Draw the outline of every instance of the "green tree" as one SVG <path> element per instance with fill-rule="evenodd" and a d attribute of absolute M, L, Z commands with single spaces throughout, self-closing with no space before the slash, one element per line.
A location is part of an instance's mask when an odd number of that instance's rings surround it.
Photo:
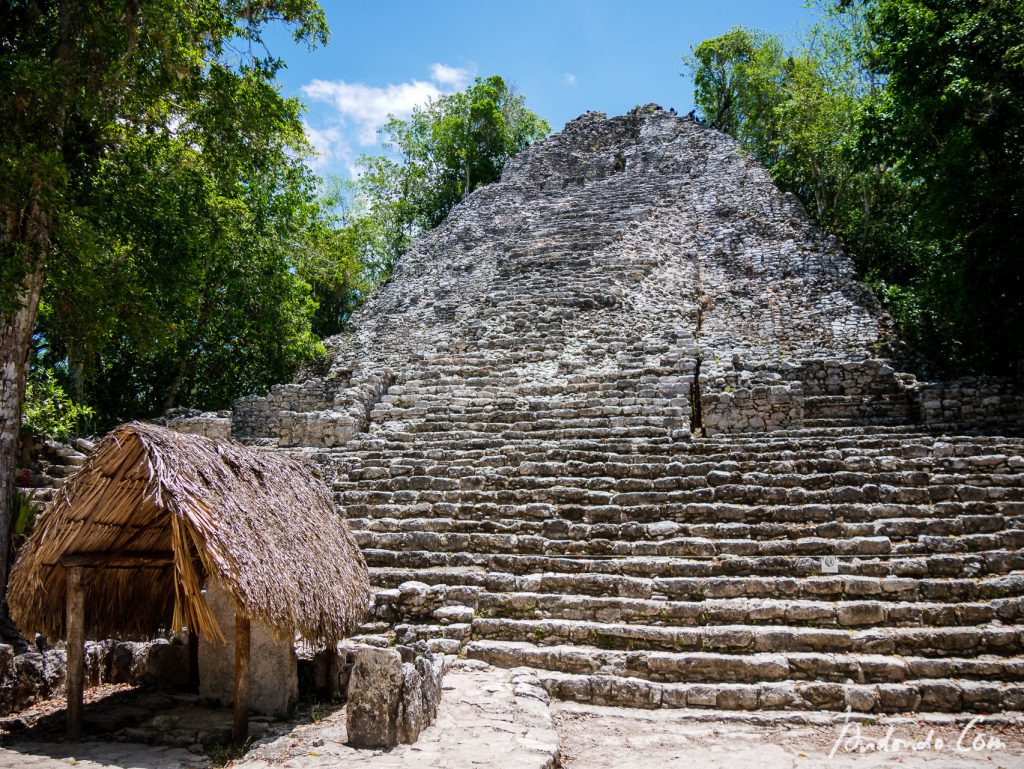
<path fill-rule="evenodd" d="M 408 120 L 391 119 L 382 131 L 388 146 L 397 152 L 398 160 L 383 157 L 363 158 L 364 173 L 360 185 L 368 215 L 378 223 L 386 270 L 390 271 L 399 255 L 405 250 L 416 231 L 435 227 L 445 220 L 450 210 L 474 190 L 498 180 L 508 159 L 551 131 L 550 125 L 526 107 L 524 98 L 498 76 L 477 79 L 465 91 L 445 96 L 415 110 Z"/>
<path fill-rule="evenodd" d="M 128 418 L 149 417 L 179 403 L 208 408 L 225 408 L 238 396 L 286 378 L 318 349 L 308 321 L 313 312 L 308 286 L 297 270 L 308 242 L 328 226 L 315 199 L 314 178 L 290 151 L 302 149 L 297 106 L 275 133 L 282 145 L 272 152 L 240 152 L 229 162 L 230 147 L 202 146 L 208 132 L 181 124 L 172 137 L 125 131 L 116 148 L 101 160 L 90 180 L 88 207 L 80 207 L 74 242 L 55 245 L 37 333 L 44 342 L 42 363 L 54 367 L 64 362 L 72 374 L 77 398 L 95 405 L 101 429 Z"/>
<path fill-rule="evenodd" d="M 327 30 L 322 11 L 313 0 L 268 0 L 254 4 L 159 0 L 143 5 L 134 0 L 86 4 L 76 0 L 0 0 L 0 183 L 0 438 L 0 551 L 6 551 L 9 539 L 14 469 L 32 338 L 45 279 L 56 254 L 70 254 L 75 246 L 95 240 L 88 207 L 96 168 L 134 134 L 173 137 L 182 126 L 193 128 L 221 153 L 225 163 L 247 152 L 257 164 L 265 151 L 276 148 L 280 113 L 266 97 L 281 61 L 251 54 L 263 50 L 261 33 L 268 22 L 283 21 L 293 26 L 295 37 L 313 43 L 326 41 Z M 0 564 L 0 593 L 6 585 L 6 566 Z"/>
<path fill-rule="evenodd" d="M 914 297 L 918 339 L 934 357 L 968 369 L 1020 374 L 1024 359 L 1024 221 L 1024 5 L 1018 0 L 951 0 L 941 3 L 918 0 L 885 0 L 865 4 L 876 65 L 885 78 L 885 88 L 867 106 L 859 137 L 866 159 L 892 168 L 902 182 L 912 211 L 907 236 L 927 246 L 916 251 L 909 277 L 896 285 Z"/>
<path fill-rule="evenodd" d="M 391 265 L 381 260 L 388 253 L 380 222 L 367 214 L 357 198 L 355 205 L 350 205 L 353 183 L 348 183 L 321 198 L 321 206 L 332 212 L 320 227 L 312 228 L 297 261 L 297 274 L 310 285 L 316 309 L 312 319 L 312 331 L 316 337 L 321 338 L 337 334 L 343 329 L 351 314 L 390 272 Z"/>
<path fill-rule="evenodd" d="M 772 130 L 775 123 L 772 113 L 780 98 L 785 72 L 783 47 L 777 37 L 735 26 L 729 32 L 698 44 L 684 60 L 692 73 L 695 89 L 695 102 L 703 117 L 713 126 L 745 142 L 756 145 L 760 151 L 768 152 L 775 135 Z"/>
<path fill-rule="evenodd" d="M 692 71 L 698 108 L 713 124 L 735 137 L 744 148 L 765 164 L 781 187 L 797 194 L 822 225 L 836 232 L 845 232 L 855 218 L 862 224 L 873 216 L 875 174 L 862 172 L 851 152 L 856 142 L 855 130 L 862 103 L 872 89 L 874 73 L 865 66 L 863 16 L 851 12 L 845 15 L 833 13 L 812 29 L 806 41 L 788 53 L 777 37 L 739 28 L 702 43 L 685 60 Z"/>
<path fill-rule="evenodd" d="M 41 436 L 58 440 L 66 440 L 76 433 L 82 423 L 93 416 L 93 408 L 77 403 L 68 396 L 59 382 L 56 373 L 51 369 L 37 368 L 30 375 L 27 386 L 24 410 L 24 424 L 34 433 Z"/>

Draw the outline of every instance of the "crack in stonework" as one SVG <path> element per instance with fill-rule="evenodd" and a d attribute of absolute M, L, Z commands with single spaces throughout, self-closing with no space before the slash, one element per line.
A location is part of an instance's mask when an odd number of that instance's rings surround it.
<path fill-rule="evenodd" d="M 695 248 L 693 259 L 694 263 L 696 310 L 696 325 L 694 333 L 694 339 L 696 344 L 695 363 L 692 385 L 690 389 L 691 407 L 691 435 L 703 435 L 703 410 L 700 385 L 701 367 L 703 360 L 701 346 L 701 336 L 704 308 L 707 297 L 703 289 L 703 279 L 699 256 L 699 250 Z"/>

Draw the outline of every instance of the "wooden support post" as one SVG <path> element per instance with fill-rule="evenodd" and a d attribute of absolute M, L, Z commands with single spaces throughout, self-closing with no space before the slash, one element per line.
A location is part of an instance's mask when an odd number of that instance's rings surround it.
<path fill-rule="evenodd" d="M 235 620 L 235 657 L 233 713 L 234 717 L 233 730 L 233 738 L 236 743 L 243 743 L 248 737 L 248 721 L 251 677 L 250 672 L 250 619 L 236 611 Z"/>
<path fill-rule="evenodd" d="M 188 649 L 189 671 L 189 686 L 190 690 L 198 693 L 200 684 L 199 669 L 199 640 L 198 631 L 194 628 L 190 627 L 188 631 Z"/>
<path fill-rule="evenodd" d="M 336 643 L 332 648 L 328 648 L 327 663 L 327 698 L 332 701 L 336 700 L 340 698 L 340 691 L 339 682 L 341 663 Z"/>
<path fill-rule="evenodd" d="M 69 738 L 77 740 L 81 736 L 83 701 L 84 673 L 84 646 L 85 638 L 84 615 L 84 588 L 82 584 L 82 568 L 75 566 L 66 569 L 66 654 L 67 734 Z"/>

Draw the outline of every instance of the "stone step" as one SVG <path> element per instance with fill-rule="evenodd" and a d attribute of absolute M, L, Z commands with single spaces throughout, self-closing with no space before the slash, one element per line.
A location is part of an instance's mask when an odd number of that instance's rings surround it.
<path fill-rule="evenodd" d="M 830 496 L 863 497 L 868 501 L 889 500 L 903 488 L 924 502 L 985 498 L 997 493 L 999 499 L 1020 500 L 1024 482 L 1024 473 L 958 474 L 917 471 L 880 472 L 859 472 L 836 470 L 825 473 L 783 473 L 766 471 L 733 473 L 723 470 L 711 470 L 705 475 L 694 474 L 687 469 L 677 474 L 670 468 L 656 470 L 640 467 L 609 468 L 605 465 L 592 468 L 594 474 L 581 474 L 578 467 L 563 473 L 544 472 L 549 469 L 530 463 L 501 465 L 471 474 L 471 466 L 444 473 L 445 464 L 421 463 L 372 468 L 349 469 L 335 480 L 333 486 L 336 491 L 419 490 L 542 491 L 551 488 L 566 487 L 608 492 L 612 494 L 638 492 L 676 494 L 687 492 L 705 494 L 711 489 L 718 495 L 740 491 L 770 496 L 832 491 Z M 652 501 L 674 501 L 671 497 Z M 835 501 L 860 501 L 850 498 Z"/>
<path fill-rule="evenodd" d="M 820 557 L 785 555 L 780 556 L 687 558 L 654 556 L 602 557 L 507 554 L 363 548 L 364 556 L 371 567 L 394 567 L 414 569 L 443 568 L 475 568 L 518 575 L 552 572 L 575 574 L 617 575 L 644 578 L 693 578 L 723 576 L 744 576 L 803 577 L 821 574 L 822 564 Z M 947 578 L 978 578 L 1010 574 L 1024 569 L 1024 554 L 1017 549 L 982 553 L 879 557 L 839 557 L 838 562 L 839 573 L 844 575 L 874 577 Z"/>
<path fill-rule="evenodd" d="M 795 540 L 803 538 L 840 539 L 862 537 L 884 537 L 895 543 L 902 540 L 917 541 L 921 537 L 954 537 L 969 534 L 992 534 L 1007 530 L 1024 530 L 1024 516 L 1003 517 L 998 515 L 968 516 L 949 518 L 912 518 L 880 519 L 868 522 L 801 523 L 797 522 L 755 524 L 737 523 L 679 523 L 669 520 L 652 523 L 599 523 L 579 522 L 558 517 L 555 509 L 555 516 L 541 520 L 502 518 L 445 517 L 438 515 L 427 517 L 347 517 L 347 524 L 352 531 L 396 533 L 409 532 L 427 532 L 443 534 L 510 534 L 579 540 L 659 541 L 679 537 L 719 540 Z M 414 514 L 416 507 L 405 511 Z"/>
<path fill-rule="evenodd" d="M 779 451 L 733 451 L 717 453 L 692 452 L 684 441 L 678 441 L 668 450 L 634 441 L 621 443 L 584 440 L 571 443 L 511 442 L 498 447 L 489 455 L 506 457 L 513 467 L 528 463 L 522 474 L 576 475 L 582 472 L 602 471 L 606 463 L 613 472 L 620 466 L 647 465 L 650 472 L 664 471 L 674 475 L 705 475 L 714 471 L 737 473 L 756 472 L 792 474 L 801 473 L 918 471 L 939 474 L 1024 473 L 1024 460 L 1021 456 L 1021 446 L 980 446 L 978 452 L 960 456 L 944 456 L 926 445 L 872 446 L 786 448 Z M 392 460 L 392 464 L 407 464 L 424 461 L 482 457 L 488 453 L 467 446 L 459 439 L 453 439 L 450 453 L 435 444 L 426 448 L 384 441 L 376 445 L 366 441 L 350 445 L 345 453 L 323 453 L 324 459 L 339 463 L 364 464 Z"/>
<path fill-rule="evenodd" d="M 589 646 L 607 650 L 695 652 L 733 654 L 790 653 L 896 655 L 903 657 L 918 656 L 924 658 L 975 657 L 981 654 L 1008 657 L 1018 666 L 1013 669 L 1024 676 L 1024 625 L 987 624 L 969 627 L 873 627 L 861 630 L 807 626 L 729 624 L 686 627 L 634 624 L 635 618 L 626 617 L 618 622 L 557 619 L 510 619 L 503 617 L 478 617 L 472 622 L 473 639 L 530 643 L 541 646 Z M 862 612 L 855 620 L 870 620 L 870 612 Z M 857 607 L 839 607 L 840 615 Z M 1005 670 L 1001 666 L 993 676 L 998 677 Z"/>
<path fill-rule="evenodd" d="M 423 502 L 459 505 L 513 504 L 525 506 L 533 504 L 569 504 L 599 507 L 609 506 L 623 508 L 698 504 L 755 505 L 904 504 L 924 505 L 949 499 L 960 502 L 1024 502 L 1024 487 L 957 487 L 933 500 L 930 489 L 868 485 L 861 487 L 846 486 L 827 489 L 782 488 L 773 489 L 753 486 L 712 486 L 685 490 L 620 492 L 566 485 L 496 490 L 460 488 L 458 479 L 414 475 L 408 489 L 397 490 L 369 488 L 334 492 L 334 502 L 343 508 L 360 504 L 383 505 Z"/>
<path fill-rule="evenodd" d="M 31 490 L 38 490 L 41 492 L 48 489 L 59 489 L 63 484 L 65 479 L 61 476 L 51 475 L 48 473 L 30 473 L 27 478 L 20 479 L 18 484 L 20 488 Z"/>
<path fill-rule="evenodd" d="M 368 460 L 386 458 L 407 461 L 418 459 L 474 458 L 491 454 L 497 456 L 536 457 L 542 461 L 579 460 L 590 463 L 613 461 L 659 465 L 681 462 L 688 466 L 719 462 L 763 462 L 814 461 L 838 462 L 853 457 L 859 462 L 876 460 L 882 470 L 901 460 L 926 460 L 930 462 L 944 462 L 947 467 L 957 467 L 960 461 L 975 457 L 982 462 L 991 462 L 984 457 L 1002 457 L 1014 469 L 1020 470 L 1024 442 L 967 445 L 960 443 L 905 441 L 845 441 L 833 439 L 819 441 L 787 442 L 767 441 L 728 444 L 681 441 L 652 444 L 643 441 L 583 440 L 545 442 L 465 438 L 454 434 L 446 440 L 429 445 L 410 443 L 410 433 L 403 441 L 390 441 L 383 437 L 369 437 L 335 449 L 291 450 L 296 453 L 312 453 L 326 461 Z"/>
<path fill-rule="evenodd" d="M 388 439 L 397 443 L 432 444 L 436 446 L 456 446 L 477 441 L 498 441 L 503 442 L 521 440 L 553 441 L 562 439 L 597 440 L 609 439 L 614 440 L 647 439 L 654 443 L 653 439 L 662 438 L 665 445 L 671 442 L 665 425 L 653 426 L 649 425 L 620 427 L 588 426 L 577 427 L 570 425 L 558 428 L 534 429 L 528 425 L 516 426 L 505 429 L 473 429 L 464 428 L 457 431 L 426 423 L 413 423 L 400 432 L 396 431 L 388 434 Z"/>
<path fill-rule="evenodd" d="M 375 456 L 415 457 L 434 455 L 440 450 L 448 449 L 455 453 L 470 455 L 487 447 L 473 442 L 495 443 L 497 453 L 543 455 L 555 460 L 559 455 L 597 460 L 603 456 L 610 459 L 627 455 L 630 461 L 647 461 L 653 464 L 662 464 L 684 458 L 687 465 L 734 461 L 756 463 L 794 460 L 835 462 L 850 458 L 862 463 L 873 460 L 883 466 L 899 461 L 925 460 L 938 466 L 955 468 L 975 466 L 984 469 L 1009 465 L 1020 469 L 1023 448 L 1020 441 L 983 445 L 905 440 L 879 441 L 844 441 L 840 440 L 781 442 L 766 439 L 760 442 L 727 444 L 697 442 L 702 439 L 673 441 L 617 440 L 608 434 L 599 439 L 583 438 L 542 441 L 533 436 L 523 439 L 511 438 L 497 445 L 493 435 L 478 435 L 469 431 L 449 430 L 428 442 L 424 439 L 409 446 L 414 433 L 397 429 L 372 433 L 345 446 L 342 452 L 338 448 L 317 450 L 326 457 Z"/>
<path fill-rule="evenodd" d="M 759 683 L 800 681 L 865 684 L 899 684 L 916 679 L 951 679 L 1001 682 L 1024 682 L 1024 660 L 994 656 L 926 658 L 857 653 L 823 654 L 810 652 L 731 654 L 704 652 L 627 651 L 575 645 L 541 646 L 528 642 L 473 640 L 465 648 L 466 656 L 503 668 L 525 667 L 561 673 L 618 676 L 664 683 Z M 1024 685 L 1018 684 L 1020 696 L 1024 697 Z"/>
<path fill-rule="evenodd" d="M 24 486 L 18 485 L 17 489 L 28 496 L 32 502 L 39 506 L 44 505 L 54 498 L 58 489 L 52 486 Z"/>
<path fill-rule="evenodd" d="M 773 606 L 785 609 L 791 601 L 811 602 L 820 608 L 817 614 L 800 620 L 824 622 L 826 616 L 835 616 L 835 610 L 820 611 L 843 601 L 880 601 L 887 621 L 914 624 L 960 624 L 960 618 L 976 616 L 980 606 L 990 606 L 1001 620 L 1012 621 L 1017 609 L 1002 605 L 1017 604 L 1024 595 L 1024 574 L 1017 571 L 1006 576 L 961 578 L 833 575 L 790 576 L 795 570 L 781 569 L 787 576 L 713 576 L 649 578 L 610 573 L 551 572 L 518 574 L 480 568 L 401 568 L 371 567 L 371 582 L 379 588 L 391 589 L 411 581 L 457 587 L 501 595 L 526 594 L 525 603 L 543 611 L 555 611 L 560 600 L 573 601 L 575 610 L 583 610 L 582 597 L 595 599 L 585 607 L 599 613 L 606 603 L 629 598 L 628 609 L 639 618 L 662 618 L 666 601 L 687 602 L 699 612 L 713 615 L 714 601 L 722 601 L 730 621 L 767 622 L 784 618 Z M 677 623 L 689 607 L 671 611 Z M 607 603 L 614 611 L 627 611 L 625 604 Z M 939 619 L 952 611 L 956 620 Z M 927 618 L 920 613 L 929 609 Z"/>
<path fill-rule="evenodd" d="M 1024 530 L 1008 529 L 996 533 L 941 537 L 919 536 L 916 541 L 895 544 L 887 537 L 801 537 L 790 539 L 755 540 L 751 539 L 710 539 L 698 537 L 674 537 L 662 540 L 556 539 L 533 535 L 412 531 L 393 532 L 358 530 L 352 532 L 358 544 L 365 549 L 382 550 L 419 551 L 561 556 L 661 556 L 668 557 L 777 556 L 798 555 L 807 557 L 830 555 L 852 556 L 899 555 L 924 555 L 942 553 L 979 553 L 1016 550 L 1024 546 Z"/>
<path fill-rule="evenodd" d="M 677 480 L 714 477 L 718 482 L 797 486 L 820 485 L 822 478 L 830 479 L 829 485 L 848 485 L 859 482 L 896 483 L 915 486 L 932 484 L 984 482 L 1019 485 L 1024 483 L 1024 459 L 1003 455 L 985 455 L 974 457 L 942 458 L 855 454 L 824 459 L 818 452 L 811 456 L 782 459 L 764 457 L 747 460 L 733 457 L 710 461 L 685 461 L 685 457 L 630 457 L 626 460 L 600 452 L 571 460 L 543 458 L 510 453 L 487 458 L 503 460 L 488 470 L 487 475 L 497 482 L 513 483 L 522 478 L 540 481 L 558 478 L 600 479 L 613 484 L 624 479 Z M 417 456 L 404 452 L 393 457 L 354 454 L 338 457 L 334 463 L 335 470 L 348 481 L 395 479 L 410 475 L 439 474 L 455 459 L 473 460 L 484 458 L 484 453 Z"/>
<path fill-rule="evenodd" d="M 704 708 L 728 711 L 827 711 L 872 714 L 895 713 L 959 713 L 963 711 L 985 714 L 1002 711 L 1018 711 L 1024 708 L 1024 689 L 1019 684 L 968 680 L 945 677 L 930 679 L 911 679 L 895 684 L 868 684 L 798 681 L 785 681 L 747 684 L 729 683 L 678 684 L 653 682 L 642 678 L 608 675 L 581 675 L 538 670 L 536 674 L 545 690 L 554 698 L 596 705 L 649 709 L 660 708 Z"/>
<path fill-rule="evenodd" d="M 836 428 L 818 428 L 779 430 L 713 437 L 695 438 L 681 446 L 692 455 L 747 451 L 756 453 L 805 450 L 812 448 L 825 449 L 866 448 L 913 448 L 918 451 L 933 451 L 941 454 L 958 455 L 976 454 L 986 447 L 1005 448 L 1019 455 L 1023 439 L 1019 436 L 944 433 L 934 430 L 927 432 L 895 426 L 851 426 Z M 355 445 L 382 440 L 382 435 L 360 439 Z M 447 405 L 448 399 L 438 399 L 438 405 Z"/>
<path fill-rule="evenodd" d="M 925 505 L 910 504 L 750 505 L 699 503 L 672 505 L 643 505 L 624 507 L 613 505 L 591 506 L 567 503 L 481 504 L 420 501 L 418 496 L 403 504 L 348 504 L 342 509 L 349 521 L 369 520 L 394 521 L 397 527 L 407 520 L 455 519 L 485 528 L 502 521 L 516 520 L 552 527 L 579 525 L 619 527 L 642 526 L 649 539 L 671 536 L 680 532 L 705 535 L 713 530 L 750 535 L 750 531 L 767 532 L 776 527 L 780 537 L 790 530 L 803 531 L 811 527 L 847 527 L 847 533 L 868 536 L 878 534 L 875 527 L 884 527 L 889 534 L 879 534 L 897 538 L 911 536 L 916 521 L 932 526 L 945 526 L 942 521 L 964 517 L 963 531 L 974 528 L 978 533 L 1000 521 L 1018 529 L 1024 510 L 1024 503 L 1018 502 L 947 502 Z M 949 534 L 960 530 L 958 523 Z"/>

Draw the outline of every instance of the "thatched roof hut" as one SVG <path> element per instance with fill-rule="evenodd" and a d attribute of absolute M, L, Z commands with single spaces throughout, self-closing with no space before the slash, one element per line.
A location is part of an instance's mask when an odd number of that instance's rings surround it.
<path fill-rule="evenodd" d="M 85 627 L 96 635 L 151 635 L 161 630 L 195 629 L 208 639 L 223 640 L 223 634 L 200 592 L 205 579 L 217 578 L 235 601 L 239 612 L 283 634 L 297 633 L 312 641 L 331 643 L 349 634 L 367 611 L 370 598 L 367 568 L 356 543 L 333 506 L 328 489 L 299 462 L 277 453 L 251 449 L 231 442 L 178 433 L 153 425 L 133 423 L 120 426 L 105 438 L 47 508 L 12 571 L 8 596 L 12 616 L 23 629 L 40 631 L 55 638 L 65 636 L 66 571 L 82 566 Z"/>

